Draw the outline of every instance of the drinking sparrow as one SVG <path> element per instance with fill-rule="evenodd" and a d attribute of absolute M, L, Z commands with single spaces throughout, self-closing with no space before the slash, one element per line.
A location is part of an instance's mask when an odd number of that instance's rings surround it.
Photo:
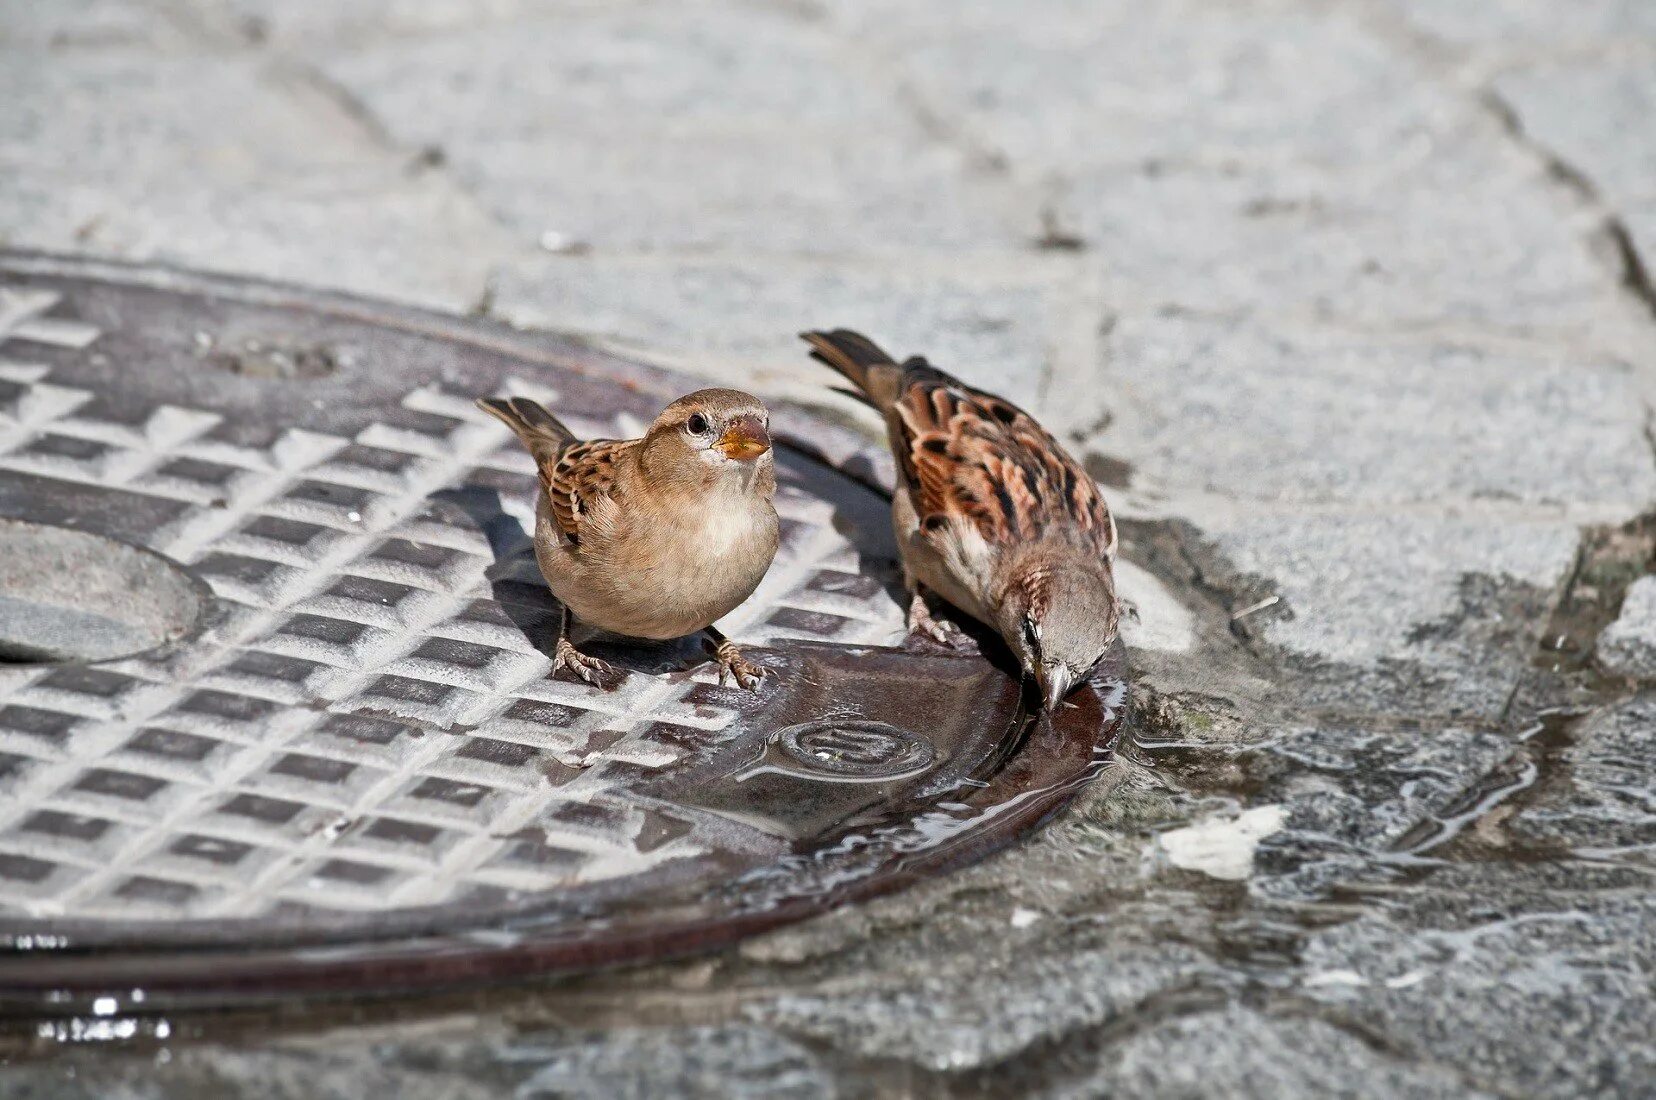
<path fill-rule="evenodd" d="M 1039 686 L 1048 711 L 1093 670 L 1117 635 L 1121 610 L 1112 569 L 1117 540 L 1113 519 L 1092 478 L 1035 419 L 1005 400 L 969 386 L 916 356 L 898 364 L 864 335 L 843 329 L 802 334 L 816 358 L 843 374 L 885 418 L 898 472 L 892 515 L 910 599 L 909 627 L 946 641 L 950 630 L 932 617 L 924 596 L 927 590 L 996 630 Z"/>

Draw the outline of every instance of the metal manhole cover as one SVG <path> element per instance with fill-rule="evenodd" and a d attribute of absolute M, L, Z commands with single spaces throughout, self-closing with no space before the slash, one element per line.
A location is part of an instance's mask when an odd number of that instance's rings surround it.
<path fill-rule="evenodd" d="M 513 514 L 526 511 L 534 483 L 527 457 L 471 398 L 508 389 L 544 398 L 581 432 L 628 435 L 692 383 L 550 337 L 261 284 L 39 256 L 0 254 L 0 546 L 24 548 L 33 567 L 0 569 L 0 637 L 0 793 L 0 1004 L 65 1010 L 141 988 L 149 1007 L 420 987 L 653 957 L 719 944 L 978 856 L 1045 819 L 1104 759 L 1124 700 L 1122 655 L 1051 724 L 1026 715 L 1017 682 L 976 654 L 902 649 L 886 500 L 867 485 L 881 459 L 843 431 L 795 410 L 776 409 L 784 544 L 767 582 L 726 626 L 777 672 L 758 695 L 719 686 L 692 648 L 631 655 L 632 671 L 612 693 L 548 676 L 556 614 Z M 125 568 L 134 579 L 124 595 L 103 574 Z"/>

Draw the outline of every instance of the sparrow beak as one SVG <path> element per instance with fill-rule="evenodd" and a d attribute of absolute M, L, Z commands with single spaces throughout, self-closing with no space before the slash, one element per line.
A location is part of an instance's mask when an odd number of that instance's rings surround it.
<path fill-rule="evenodd" d="M 754 459 L 771 449 L 771 442 L 767 429 L 759 417 L 744 416 L 734 419 L 714 445 L 715 449 L 728 458 L 742 461 Z"/>
<path fill-rule="evenodd" d="M 1045 709 L 1049 712 L 1055 712 L 1058 706 L 1068 694 L 1072 685 L 1072 676 L 1068 667 L 1057 663 L 1051 664 L 1041 663 L 1036 666 L 1035 675 L 1042 692 Z"/>

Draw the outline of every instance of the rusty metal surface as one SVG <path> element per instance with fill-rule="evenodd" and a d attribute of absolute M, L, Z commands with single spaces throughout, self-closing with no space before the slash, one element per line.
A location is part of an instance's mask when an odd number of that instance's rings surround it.
<path fill-rule="evenodd" d="M 544 398 L 585 434 L 630 434 L 691 383 L 560 340 L 366 302 L 226 279 L 38 256 L 0 254 L 0 518 L 73 528 L 163 554 L 211 595 L 198 633 L 147 652 L 101 663 L 0 662 L 0 1002 L 22 1008 L 139 987 L 172 1004 L 405 988 L 644 958 L 718 944 L 984 853 L 1047 817 L 1103 759 L 1124 701 L 1122 654 L 1055 722 L 1031 719 L 1017 681 L 979 653 L 903 647 L 886 500 L 869 486 L 883 462 L 848 433 L 796 410 L 777 410 L 784 544 L 765 586 L 724 625 L 776 673 L 757 696 L 719 686 L 693 646 L 604 653 L 632 669 L 615 692 L 548 677 L 557 615 L 518 525 L 534 487 L 528 458 L 470 399 L 503 388 Z"/>

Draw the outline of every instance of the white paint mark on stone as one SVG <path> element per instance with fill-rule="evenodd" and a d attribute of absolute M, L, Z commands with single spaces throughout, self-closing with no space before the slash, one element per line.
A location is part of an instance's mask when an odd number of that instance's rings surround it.
<path fill-rule="evenodd" d="M 1166 858 L 1174 867 L 1196 871 L 1224 880 L 1244 880 L 1251 874 L 1254 853 L 1261 839 L 1281 829 L 1287 814 L 1279 804 L 1249 809 L 1235 817 L 1210 817 L 1160 835 L 1156 841 Z"/>

